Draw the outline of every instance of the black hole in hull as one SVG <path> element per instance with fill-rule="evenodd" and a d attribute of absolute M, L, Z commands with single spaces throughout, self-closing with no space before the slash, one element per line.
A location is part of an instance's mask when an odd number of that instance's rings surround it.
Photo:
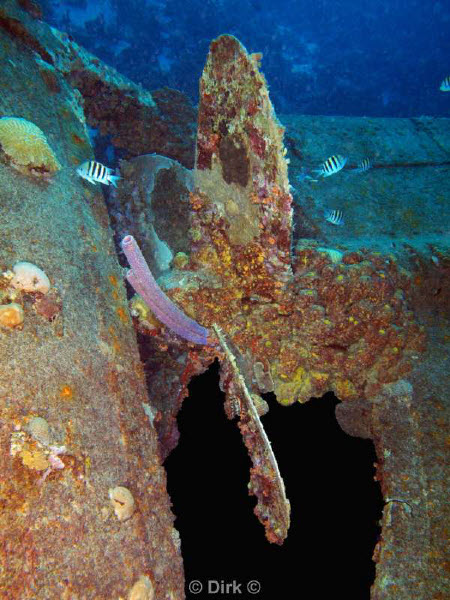
<path fill-rule="evenodd" d="M 250 462 L 235 422 L 228 421 L 223 410 L 223 396 L 218 387 L 218 363 L 190 383 L 190 394 L 179 415 L 180 443 L 166 461 L 169 492 L 177 518 L 175 525 L 180 532 L 185 569 L 187 598 L 201 598 L 237 596 L 248 597 L 245 587 L 250 580 L 258 580 L 262 591 L 254 596 L 260 600 L 286 597 L 292 588 L 297 598 L 312 598 L 310 589 L 315 590 L 314 598 L 336 597 L 342 594 L 348 599 L 368 600 L 375 575 L 375 566 L 371 559 L 380 531 L 377 522 L 381 518 L 382 498 L 379 485 L 373 481 L 375 452 L 371 441 L 350 437 L 341 430 L 333 414 L 338 400 L 331 393 L 302 405 L 298 404 L 287 408 L 276 403 L 273 394 L 265 394 L 271 410 L 262 420 L 277 458 L 291 506 L 291 525 L 288 537 L 282 548 L 268 543 L 264 536 L 264 529 L 252 512 L 257 500 L 247 495 Z M 198 579 L 203 585 L 203 592 L 195 595 L 189 592 L 188 583 Z M 232 592 L 232 581 L 241 584 L 242 594 Z"/>

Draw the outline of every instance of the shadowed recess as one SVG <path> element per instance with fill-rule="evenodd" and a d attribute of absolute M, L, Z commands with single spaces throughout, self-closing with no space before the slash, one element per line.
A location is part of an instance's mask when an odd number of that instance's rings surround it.
<path fill-rule="evenodd" d="M 235 423 L 227 420 L 223 408 L 223 394 L 218 387 L 218 365 L 217 361 L 204 375 L 194 378 L 189 387 L 190 393 L 179 414 L 180 442 L 165 463 L 168 475 L 168 488 L 176 518 L 175 526 L 180 533 L 187 581 L 200 580 L 205 589 L 198 597 L 207 597 L 208 580 L 242 583 L 243 592 L 248 581 L 256 580 L 261 584 L 261 598 L 275 597 L 280 590 L 295 586 L 300 597 L 308 597 L 307 588 L 313 585 L 318 597 L 331 585 L 335 594 L 342 592 L 347 598 L 359 600 L 369 599 L 369 591 L 375 575 L 375 566 L 371 559 L 380 530 L 376 521 L 381 517 L 382 498 L 378 483 L 373 482 L 375 453 L 372 441 L 350 437 L 341 430 L 334 416 L 335 407 L 339 401 L 332 394 L 287 408 L 279 405 L 271 393 L 264 396 L 270 407 L 269 413 L 261 419 L 272 444 L 291 504 L 291 527 L 286 542 L 280 547 L 268 543 L 264 536 L 264 529 L 252 513 L 256 498 L 248 496 L 247 484 L 250 462 Z M 294 571 L 288 565 L 291 560 L 299 566 Z"/>
<path fill-rule="evenodd" d="M 236 183 L 243 187 L 247 186 L 249 173 L 249 163 L 246 150 L 243 142 L 230 136 L 226 136 L 221 139 L 219 147 L 219 157 L 221 161 L 224 181 L 228 184 L 232 183 Z"/>

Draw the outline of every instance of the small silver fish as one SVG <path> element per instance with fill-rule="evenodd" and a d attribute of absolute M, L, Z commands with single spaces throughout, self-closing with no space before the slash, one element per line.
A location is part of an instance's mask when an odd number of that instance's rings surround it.
<path fill-rule="evenodd" d="M 314 171 L 318 176 L 327 177 L 332 175 L 336 173 L 342 169 L 345 165 L 347 161 L 347 157 L 344 157 L 340 155 L 334 155 L 330 157 L 322 164 L 320 169 Z"/>
<path fill-rule="evenodd" d="M 343 212 L 342 210 L 334 209 L 336 210 L 330 209 L 325 209 L 324 214 L 325 220 L 335 225 L 339 225 L 344 224 L 343 216 Z"/>
<path fill-rule="evenodd" d="M 353 171 L 355 173 L 360 173 L 368 171 L 372 166 L 371 160 L 370 159 L 366 157 L 359 162 L 357 166 Z"/>
<path fill-rule="evenodd" d="M 439 89 L 443 92 L 450 92 L 450 76 L 447 76 L 442 82 Z"/>
<path fill-rule="evenodd" d="M 90 160 L 85 162 L 77 168 L 78 175 L 87 180 L 94 185 L 98 182 L 107 185 L 111 184 L 115 187 L 117 187 L 116 181 L 120 179 L 120 176 L 113 175 L 111 169 L 94 160 Z"/>

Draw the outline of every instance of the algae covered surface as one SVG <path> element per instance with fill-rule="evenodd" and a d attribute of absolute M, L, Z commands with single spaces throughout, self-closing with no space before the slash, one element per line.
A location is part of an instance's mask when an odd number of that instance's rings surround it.
<path fill-rule="evenodd" d="M 182 596 L 183 582 L 181 558 L 157 446 L 157 438 L 144 409 L 148 398 L 123 284 L 102 195 L 99 189 L 85 187 L 74 168 L 92 154 L 79 93 L 66 83 L 63 73 L 28 49 L 31 40 L 52 35 L 48 27 L 35 23 L 11 3 L 2 7 L 1 49 L 3 66 L 0 73 L 2 115 L 28 120 L 43 132 L 61 168 L 50 176 L 20 172 L 11 165 L 9 149 L 4 145 L 0 173 L 1 212 L 0 283 L 1 306 L 18 305 L 24 315 L 21 324 L 2 323 L 0 334 L 1 516 L 1 597 L 15 598 L 125 597 L 140 578 L 148 578 L 148 594 Z M 50 289 L 42 291 L 14 285 L 14 265 L 24 261 L 42 270 L 50 282 Z M 116 516 L 108 491 L 121 486 L 133 497 L 135 509 L 126 521 Z M 50 71 L 58 91 L 50 92 L 47 79 L 39 76 L 43 69 Z"/>
<path fill-rule="evenodd" d="M 291 507 L 276 456 L 264 427 L 268 393 L 285 408 L 287 420 L 291 406 L 333 392 L 340 402 L 335 414 L 344 432 L 373 441 L 377 456 L 376 475 L 384 500 L 381 535 L 374 549 L 375 574 L 371 599 L 445 598 L 445 541 L 441 525 L 447 519 L 445 450 L 448 436 L 448 376 L 450 239 L 448 227 L 449 119 L 396 119 L 276 116 L 261 67 L 261 54 L 249 53 L 237 38 L 223 34 L 211 42 L 200 82 L 198 114 L 180 92 L 164 90 L 152 94 L 126 79 L 58 31 L 38 20 L 31 9 L 9 0 L 0 9 L 0 111 L 0 408 L 1 594 L 6 598 L 148 598 L 185 598 L 180 536 L 174 525 L 163 462 L 178 443 L 177 417 L 192 380 L 218 359 L 226 416 L 236 423 L 251 462 L 247 491 L 257 499 L 254 509 L 268 541 L 281 546 L 289 536 Z M 155 318 L 156 298 L 146 303 L 124 284 L 126 262 L 118 242 L 133 234 L 161 288 L 184 314 L 208 331 L 207 345 L 189 343 Z M 117 190 L 103 190 L 78 177 L 76 168 L 102 151 L 113 147 L 121 177 Z M 344 168 L 330 177 L 315 177 L 315 170 L 338 149 L 349 158 Z M 335 224 L 323 217 L 327 208 L 344 212 L 344 224 Z M 20 119 L 12 130 L 2 131 L 4 119 Z M 358 171 L 359 162 L 370 156 L 370 168 Z M 35 145 L 46 161 L 37 163 Z M 88 127 L 100 132 L 93 140 Z"/>

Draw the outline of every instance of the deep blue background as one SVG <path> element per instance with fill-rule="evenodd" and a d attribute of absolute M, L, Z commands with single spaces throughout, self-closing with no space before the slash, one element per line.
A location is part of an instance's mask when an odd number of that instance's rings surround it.
<path fill-rule="evenodd" d="M 270 0 L 81 0 L 43 0 L 45 20 L 69 33 L 89 50 L 133 80 L 152 90 L 166 85 L 184 91 L 196 102 L 198 83 L 211 39 L 222 33 L 231 33 L 240 39 L 250 52 L 264 53 L 262 68 L 271 87 L 271 96 L 277 111 L 324 114 L 410 116 L 419 114 L 450 116 L 450 95 L 439 91 L 440 82 L 450 73 L 450 2 L 428 0 L 305 0 L 278 2 Z"/>
<path fill-rule="evenodd" d="M 272 100 L 278 112 L 291 113 L 384 116 L 416 116 L 421 115 L 450 116 L 450 93 L 439 92 L 440 81 L 450 74 L 450 2 L 442 0 L 286 0 L 282 2 L 270 0 L 66 0 L 42 0 L 45 20 L 72 35 L 74 39 L 128 77 L 150 89 L 167 86 L 181 90 L 197 101 L 198 83 L 211 39 L 222 33 L 230 33 L 239 38 L 249 51 L 263 53 L 262 69 L 270 85 Z"/>

